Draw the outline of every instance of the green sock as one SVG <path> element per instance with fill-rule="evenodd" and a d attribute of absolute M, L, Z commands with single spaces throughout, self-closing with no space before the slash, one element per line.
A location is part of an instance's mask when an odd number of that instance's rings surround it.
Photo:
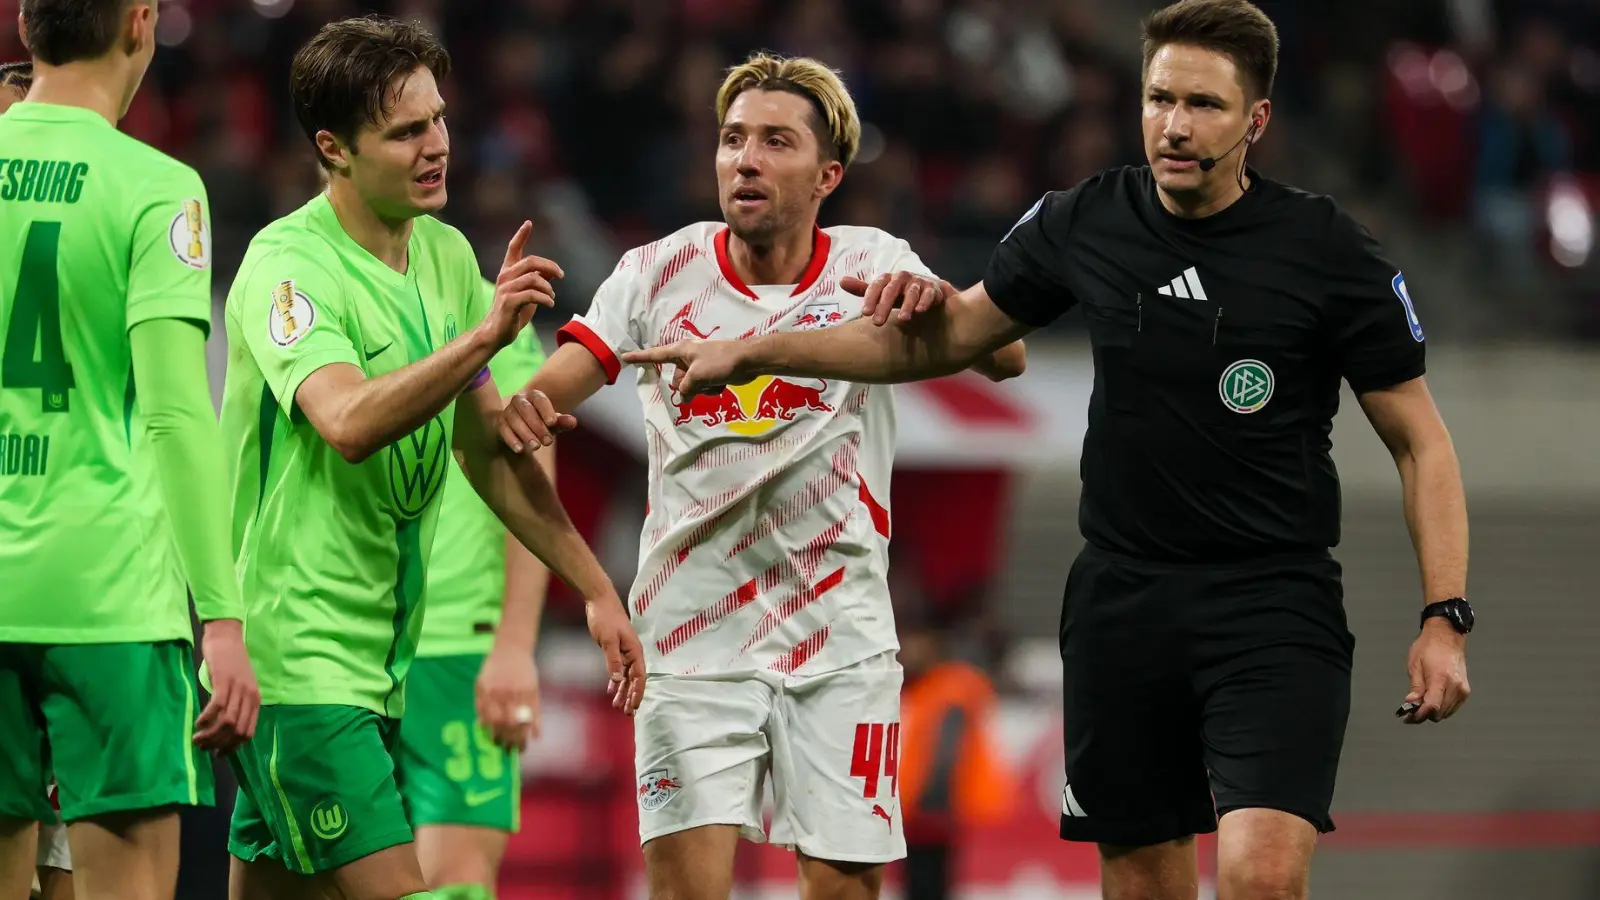
<path fill-rule="evenodd" d="M 434 900 L 494 900 L 494 895 L 492 889 L 480 884 L 457 884 L 453 885 L 442 886 L 434 890 L 433 895 Z"/>

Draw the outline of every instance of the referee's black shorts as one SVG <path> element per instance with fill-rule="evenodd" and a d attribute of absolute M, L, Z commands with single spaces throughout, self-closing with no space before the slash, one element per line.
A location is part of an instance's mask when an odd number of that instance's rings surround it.
<path fill-rule="evenodd" d="M 1322 832 L 1334 830 L 1329 812 L 1348 714 L 1354 641 L 1345 621 L 1339 563 L 1326 553 L 1282 556 L 1229 565 L 1167 564 L 1129 558 L 1090 546 L 1074 562 L 1065 591 L 1060 640 L 1065 680 L 1064 704 L 1066 775 L 1060 831 L 1062 839 L 1140 847 L 1216 830 L 1217 818 L 1236 808 L 1271 808 L 1300 816 Z"/>

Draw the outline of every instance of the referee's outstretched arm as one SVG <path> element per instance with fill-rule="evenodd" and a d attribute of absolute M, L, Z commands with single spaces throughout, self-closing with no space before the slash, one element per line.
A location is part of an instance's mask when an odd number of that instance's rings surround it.
<path fill-rule="evenodd" d="M 1420 376 L 1392 386 L 1358 393 L 1358 401 L 1371 424 L 1395 460 L 1402 484 L 1405 515 L 1421 574 L 1424 604 L 1465 597 L 1468 562 L 1468 518 L 1459 464 L 1453 443 L 1424 380 Z M 1407 668 L 1410 685 L 1403 708 L 1406 723 L 1437 722 L 1454 714 L 1470 695 L 1464 652 L 1465 637 L 1446 616 L 1428 616 L 1409 653 Z"/>
<path fill-rule="evenodd" d="M 758 338 L 736 341 L 682 341 L 623 355 L 627 363 L 673 363 L 677 368 L 673 381 L 674 389 L 686 394 L 742 383 L 763 373 L 853 381 L 859 383 L 902 383 L 957 373 L 1021 338 L 1034 329 L 1013 319 L 992 302 L 982 282 L 959 293 L 945 282 L 946 300 L 898 327 L 880 327 L 866 317 L 829 329 L 774 333 Z"/>

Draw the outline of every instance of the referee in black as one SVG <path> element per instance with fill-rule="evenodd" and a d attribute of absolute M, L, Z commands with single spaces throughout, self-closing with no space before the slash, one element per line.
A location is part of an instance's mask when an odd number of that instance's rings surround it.
<path fill-rule="evenodd" d="M 1424 333 L 1402 275 L 1367 232 L 1329 199 L 1267 180 L 1244 162 L 1249 149 L 1269 128 L 1278 42 L 1272 21 L 1246 0 L 1182 0 L 1145 21 L 1142 114 L 1146 167 L 1108 170 L 1038 201 L 997 246 L 982 283 L 964 292 L 903 273 L 844 283 L 866 297 L 865 320 L 812 332 L 779 333 L 742 341 L 684 342 L 627 355 L 628 362 L 675 364 L 674 387 L 689 393 L 773 373 L 864 382 L 906 381 L 949 374 L 1081 305 L 1088 322 L 1096 373 L 1082 460 L 1081 529 L 1087 543 L 1068 576 L 1062 619 L 1066 763 L 1060 836 L 1101 845 L 1103 894 L 1111 900 L 1193 900 L 1199 890 L 1193 834 L 1218 831 L 1220 900 L 1304 898 L 1316 835 L 1334 828 L 1329 811 L 1349 708 L 1353 638 L 1346 626 L 1339 564 L 1329 555 L 1339 536 L 1340 498 L 1329 438 L 1342 380 L 1348 382 L 1398 467 L 1423 588 L 1419 634 L 1410 651 L 1403 717 L 1409 723 L 1444 720 L 1467 699 L 1465 641 L 1474 619 L 1466 601 L 1467 519 L 1456 454 L 1424 382 Z"/>

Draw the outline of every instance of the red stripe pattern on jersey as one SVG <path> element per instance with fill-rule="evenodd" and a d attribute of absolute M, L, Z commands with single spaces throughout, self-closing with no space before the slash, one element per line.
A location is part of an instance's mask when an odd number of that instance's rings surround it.
<path fill-rule="evenodd" d="M 792 674 L 823 648 L 831 631 L 831 625 L 824 625 L 821 629 L 806 638 L 792 649 L 779 657 L 769 666 L 772 669 L 785 674 Z"/>
<path fill-rule="evenodd" d="M 704 609 L 657 641 L 657 650 L 664 655 L 670 654 L 685 642 L 714 624 L 749 604 L 762 594 L 797 578 L 809 581 L 821 559 L 842 534 L 849 516 L 817 536 L 796 554 L 788 555 L 755 578 L 743 584 L 714 604 Z M 803 587 L 801 593 L 812 599 L 818 595 Z"/>

